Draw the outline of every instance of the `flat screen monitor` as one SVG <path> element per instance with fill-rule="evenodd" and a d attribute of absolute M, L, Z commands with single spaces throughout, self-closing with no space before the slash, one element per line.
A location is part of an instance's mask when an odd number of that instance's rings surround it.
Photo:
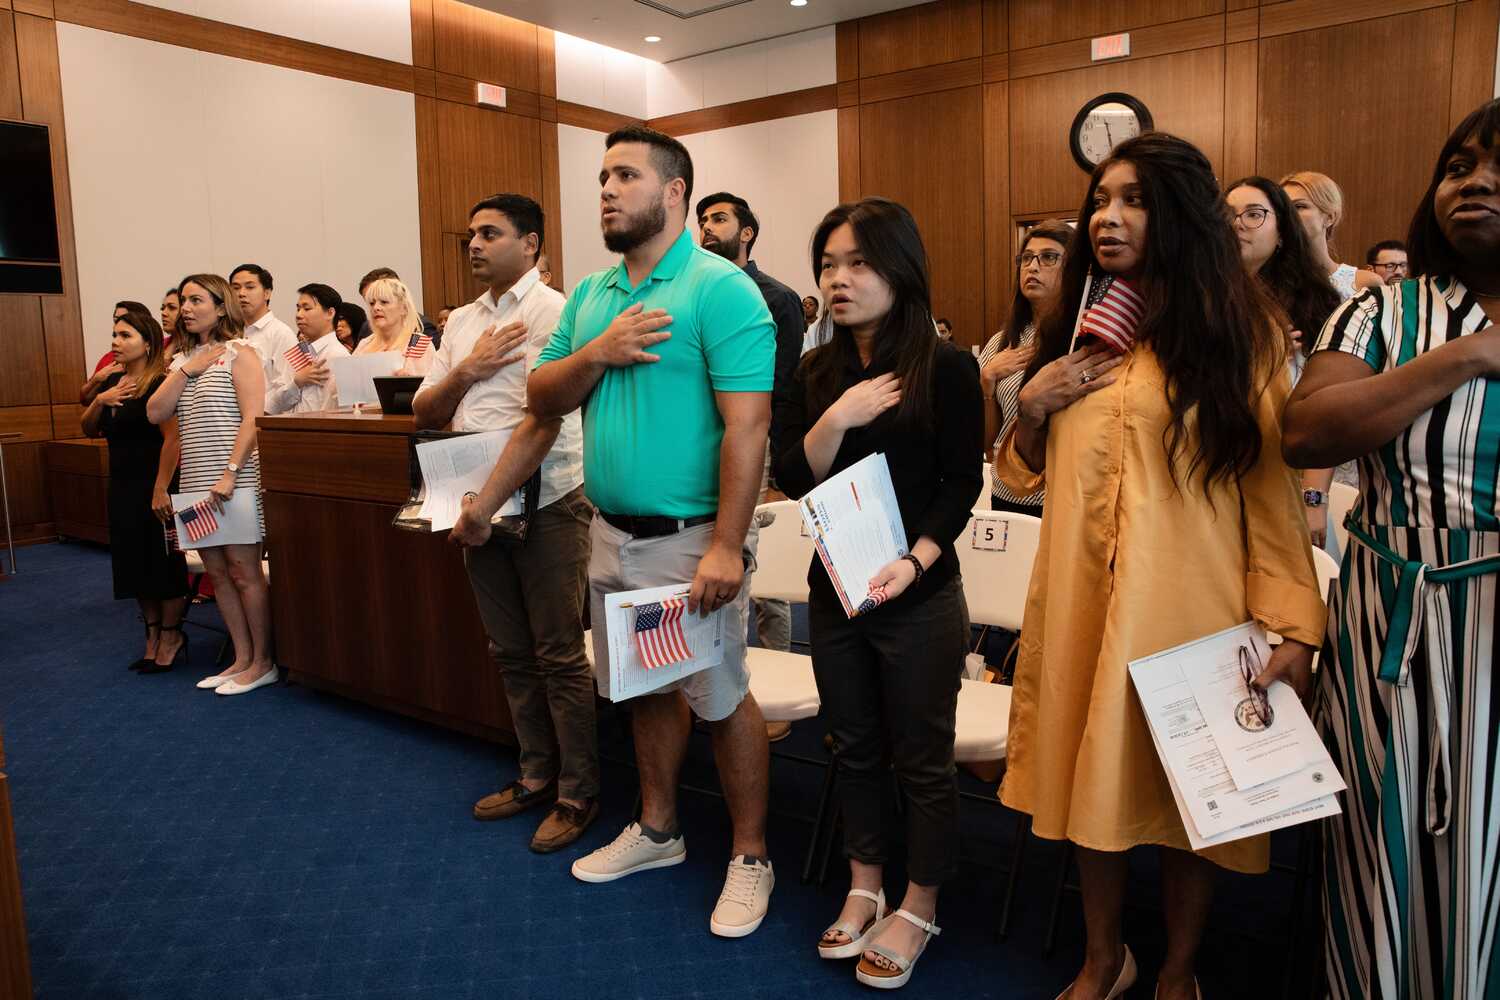
<path fill-rule="evenodd" d="M 0 186 L 0 292 L 53 293 L 62 292 L 60 254 L 48 127 L 44 125 L 0 120 L 0 176 L 6 180 Z"/>

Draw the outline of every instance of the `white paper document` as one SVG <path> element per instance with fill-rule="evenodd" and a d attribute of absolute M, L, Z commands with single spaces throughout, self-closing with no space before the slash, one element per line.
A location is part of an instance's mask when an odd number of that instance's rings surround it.
<path fill-rule="evenodd" d="M 402 355 L 397 352 L 376 352 L 345 357 L 331 357 L 326 359 L 333 378 L 338 387 L 339 403 L 342 408 L 357 404 L 378 404 L 378 399 L 373 380 L 376 376 L 388 376 L 393 374 L 402 366 Z"/>
<path fill-rule="evenodd" d="M 238 487 L 219 511 L 194 510 L 195 505 L 209 498 L 209 491 L 195 491 L 168 495 L 174 513 L 174 524 L 180 549 L 189 550 L 233 544 L 254 544 L 260 542 L 262 537 L 256 510 L 256 491 L 249 487 Z M 196 538 L 192 535 L 201 533 L 205 528 L 212 529 Z M 189 531 L 188 522 L 192 522 L 193 532 Z"/>
<path fill-rule="evenodd" d="M 849 618 L 875 607 L 884 597 L 870 593 L 869 581 L 885 565 L 907 554 L 906 535 L 885 456 L 878 452 L 829 477 L 799 500 L 799 511 Z"/>
<path fill-rule="evenodd" d="M 1199 849 L 1339 812 L 1335 793 L 1346 787 L 1291 687 L 1277 681 L 1267 693 L 1268 704 L 1260 702 L 1247 687 L 1242 669 L 1261 670 L 1270 655 L 1260 626 L 1248 623 L 1129 663 L 1130 674 L 1193 847 Z"/>
<path fill-rule="evenodd" d="M 433 532 L 451 529 L 460 515 L 464 494 L 481 490 L 501 455 L 510 436 L 510 430 L 475 433 L 421 442 L 416 445 L 416 452 L 423 479 L 423 503 L 418 517 L 429 521 Z M 513 516 L 524 512 L 524 495 L 519 491 L 502 505 L 496 516 Z"/>
<path fill-rule="evenodd" d="M 724 653 L 724 613 L 722 607 L 705 617 L 682 609 L 680 615 L 659 613 L 676 602 L 685 602 L 689 586 L 685 584 L 606 594 L 604 624 L 607 639 L 610 700 L 617 703 L 653 691 L 694 673 L 722 665 Z M 643 654 L 643 643 L 661 659 L 661 648 L 677 648 L 681 658 L 649 668 L 646 664 L 653 656 Z"/>

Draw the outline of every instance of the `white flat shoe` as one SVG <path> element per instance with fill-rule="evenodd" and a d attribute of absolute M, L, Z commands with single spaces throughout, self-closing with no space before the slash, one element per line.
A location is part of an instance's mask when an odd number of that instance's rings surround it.
<path fill-rule="evenodd" d="M 220 685 L 216 689 L 216 694 L 230 696 L 247 693 L 255 689 L 277 683 L 278 677 L 278 670 L 273 666 L 270 670 L 257 679 L 246 684 L 242 684 L 232 680 Z"/>
<path fill-rule="evenodd" d="M 846 943 L 835 945 L 818 944 L 818 953 L 820 958 L 832 960 L 851 958 L 862 953 L 872 936 L 875 929 L 886 916 L 886 901 L 883 887 L 878 894 L 858 888 L 849 890 L 848 896 L 868 899 L 876 903 L 875 917 L 863 929 L 849 921 L 839 921 L 829 927 L 824 933 L 841 932 L 852 940 Z"/>
<path fill-rule="evenodd" d="M 1135 983 L 1137 976 L 1137 966 L 1132 953 L 1127 945 L 1124 945 L 1124 958 L 1121 970 L 1115 982 L 1106 996 L 1106 1000 L 1116 1000 L 1124 995 Z M 1071 984 L 1055 1000 L 1063 1000 L 1072 988 Z"/>
<path fill-rule="evenodd" d="M 197 682 L 195 686 L 199 689 L 211 690 L 216 689 L 229 681 L 231 675 L 214 675 L 204 678 Z"/>
<path fill-rule="evenodd" d="M 905 986 L 910 979 L 916 963 L 924 952 L 931 939 L 941 933 L 941 929 L 931 922 L 922 919 L 903 909 L 898 909 L 883 920 L 879 921 L 871 933 L 876 933 L 891 921 L 899 917 L 906 920 L 926 933 L 915 954 L 907 958 L 879 946 L 872 946 L 868 949 L 888 960 L 898 968 L 894 973 L 871 963 L 862 957 L 856 969 L 856 978 L 862 984 L 879 989 L 896 989 Z"/>

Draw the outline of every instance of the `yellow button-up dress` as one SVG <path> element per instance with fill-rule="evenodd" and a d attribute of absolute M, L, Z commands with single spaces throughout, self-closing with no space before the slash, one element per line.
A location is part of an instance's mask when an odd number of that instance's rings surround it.
<path fill-rule="evenodd" d="M 1019 648 L 1011 713 L 1007 772 L 1000 794 L 1004 804 L 1032 815 L 1035 834 L 1106 852 L 1153 844 L 1189 850 L 1188 838 L 1126 668 L 1130 661 L 1253 619 L 1288 638 L 1320 646 L 1327 614 L 1318 588 L 1296 474 L 1281 459 L 1280 415 L 1291 386 L 1283 365 L 1254 404 L 1263 441 L 1257 465 L 1240 481 L 1217 482 L 1205 496 L 1200 475 L 1188 475 L 1189 456 L 1179 456 L 1174 485 L 1163 438 L 1170 419 L 1163 371 L 1150 349 L 1137 345 L 1121 367 L 1116 381 L 1050 417 L 1044 473 L 1030 469 L 1016 450 L 1014 425 L 996 450 L 995 471 L 1018 496 L 1045 487 L 1047 499 Z M 1258 872 L 1268 868 L 1268 837 L 1263 835 L 1204 850 L 1204 857 L 1235 871 Z"/>

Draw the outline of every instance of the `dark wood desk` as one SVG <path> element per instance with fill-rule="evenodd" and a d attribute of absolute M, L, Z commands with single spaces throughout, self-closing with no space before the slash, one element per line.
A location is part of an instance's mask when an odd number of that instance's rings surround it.
<path fill-rule="evenodd" d="M 258 424 L 269 555 L 276 658 L 294 680 L 485 738 L 515 744 L 513 728 L 459 550 L 448 542 L 446 533 L 428 535 L 392 529 L 390 522 L 409 494 L 408 436 L 414 429 L 413 417 L 323 413 L 261 417 Z"/>
<path fill-rule="evenodd" d="M 43 450 L 47 482 L 57 534 L 109 544 L 108 490 L 109 486 L 109 452 L 106 440 L 81 438 L 47 442 Z"/>
<path fill-rule="evenodd" d="M 0 742 L 0 998 L 7 1000 L 29 1000 L 33 996 L 30 976 L 28 944 L 24 920 L 16 846 L 11 815 L 7 780 L 3 771 L 4 761 L 3 742 Z"/>

